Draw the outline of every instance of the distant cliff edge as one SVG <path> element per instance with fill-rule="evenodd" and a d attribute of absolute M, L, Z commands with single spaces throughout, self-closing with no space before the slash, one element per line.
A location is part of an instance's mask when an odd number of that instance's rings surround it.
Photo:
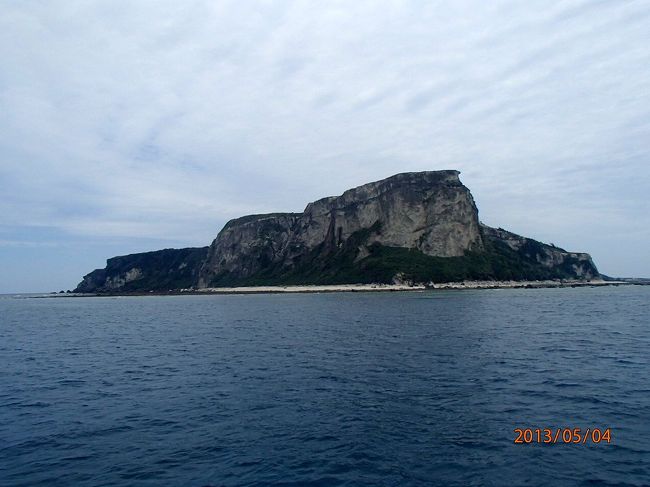
<path fill-rule="evenodd" d="M 588 254 L 571 252 L 480 223 L 476 206 L 470 192 L 460 181 L 458 171 L 446 170 L 400 174 L 346 191 L 341 196 L 324 198 L 308 204 L 303 213 L 278 213 L 245 216 L 228 222 L 209 247 L 165 250 L 115 257 L 108 260 L 106 268 L 96 270 L 85 276 L 74 292 L 134 292 L 234 286 L 312 284 L 381 283 L 407 282 L 428 283 L 470 280 L 594 279 L 600 275 Z"/>

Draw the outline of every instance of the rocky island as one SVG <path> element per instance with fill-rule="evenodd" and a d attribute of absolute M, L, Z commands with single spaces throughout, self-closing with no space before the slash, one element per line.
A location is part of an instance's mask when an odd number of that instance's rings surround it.
<path fill-rule="evenodd" d="M 246 216 L 228 221 L 209 247 L 162 250 L 110 258 L 104 269 L 98 269 L 85 276 L 74 292 L 81 293 L 165 292 L 183 289 L 199 290 L 251 286 L 382 284 L 433 286 L 437 283 L 472 281 L 541 281 L 560 280 L 589 281 L 600 276 L 589 254 L 572 252 L 481 223 L 470 190 L 460 182 L 458 170 L 443 170 L 400 174 L 351 189 L 338 196 L 324 198 L 308 204 L 303 213 L 276 213 Z"/>

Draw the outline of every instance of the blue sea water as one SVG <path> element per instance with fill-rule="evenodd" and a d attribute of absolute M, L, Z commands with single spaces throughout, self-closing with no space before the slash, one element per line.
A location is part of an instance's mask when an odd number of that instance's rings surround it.
<path fill-rule="evenodd" d="M 0 485 L 150 486 L 363 485 L 650 485 L 650 287 L 518 290 L 440 291 L 377 294 L 358 293 L 35 299 L 0 298 Z M 611 428 L 611 444 L 515 444 L 515 427 Z"/>

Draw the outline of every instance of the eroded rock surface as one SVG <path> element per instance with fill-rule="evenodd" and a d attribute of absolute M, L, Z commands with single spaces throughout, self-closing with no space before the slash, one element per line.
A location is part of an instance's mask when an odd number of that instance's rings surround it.
<path fill-rule="evenodd" d="M 262 270 L 272 266 L 278 275 L 302 264 L 306 256 L 324 258 L 329 254 L 334 254 L 354 237 L 358 256 L 368 255 L 368 248 L 374 245 L 415 249 L 426 255 L 442 257 L 463 256 L 467 250 L 479 251 L 483 248 L 478 218 L 478 212 L 470 192 L 460 181 L 458 171 L 449 170 L 401 174 L 349 190 L 337 197 L 327 197 L 308 204 L 303 213 L 260 215 L 234 220 L 227 224 L 211 245 L 208 258 L 200 273 L 199 287 L 210 286 L 227 275 L 229 281 L 249 277 Z"/>
<path fill-rule="evenodd" d="M 245 216 L 228 222 L 209 247 L 197 249 L 173 249 L 116 257 L 108 260 L 106 268 L 96 270 L 84 277 L 75 292 L 117 292 L 256 285 L 376 283 L 428 283 L 479 280 L 593 279 L 600 275 L 588 254 L 571 252 L 499 229 L 481 225 L 471 192 L 460 182 L 458 171 L 446 170 L 400 174 L 351 189 L 338 196 L 323 198 L 308 204 L 302 213 L 278 213 Z"/>

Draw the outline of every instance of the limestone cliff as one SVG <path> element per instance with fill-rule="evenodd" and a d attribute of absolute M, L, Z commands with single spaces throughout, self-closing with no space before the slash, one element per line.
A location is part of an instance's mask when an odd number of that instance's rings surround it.
<path fill-rule="evenodd" d="M 500 228 L 495 229 L 482 224 L 481 228 L 485 240 L 496 246 L 506 247 L 522 258 L 534 265 L 536 264 L 550 271 L 557 270 L 564 272 L 568 276 L 578 279 L 593 279 L 600 276 L 589 254 L 583 253 L 569 252 L 553 245 L 546 244 L 512 233 Z"/>
<path fill-rule="evenodd" d="M 167 249 L 157 251 L 114 257 L 107 260 L 107 266 L 103 269 L 97 269 L 86 275 L 76 288 L 75 292 L 88 292 L 157 291 L 165 291 L 194 286 L 198 278 L 198 271 L 207 254 L 208 247 L 201 248 Z"/>
<path fill-rule="evenodd" d="M 359 261 L 369 254 L 369 249 L 372 245 L 416 249 L 426 255 L 443 257 L 462 256 L 468 251 L 477 251 L 483 248 L 477 210 L 469 190 L 460 182 L 458 171 L 435 171 L 417 173 L 404 173 L 346 191 L 341 196 L 324 198 L 309 204 L 302 214 L 275 214 L 251 216 L 229 222 L 211 245 L 206 262 L 200 272 L 199 286 L 202 287 L 249 278 L 261 272 L 268 276 L 294 275 L 299 267 L 336 256 L 343 250 L 355 252 L 354 258 Z M 348 248 L 353 242 L 354 249 Z"/>
<path fill-rule="evenodd" d="M 400 174 L 346 191 L 340 196 L 324 198 L 308 204 L 303 213 L 279 213 L 246 216 L 228 222 L 208 248 L 159 251 L 109 259 L 107 267 L 85 276 L 76 292 L 110 292 L 253 285 L 361 283 L 405 281 L 427 283 L 470 279 L 519 280 L 546 279 L 590 279 L 600 276 L 588 254 L 574 253 L 499 229 L 481 225 L 471 192 L 460 182 L 458 171 L 449 170 Z"/>

